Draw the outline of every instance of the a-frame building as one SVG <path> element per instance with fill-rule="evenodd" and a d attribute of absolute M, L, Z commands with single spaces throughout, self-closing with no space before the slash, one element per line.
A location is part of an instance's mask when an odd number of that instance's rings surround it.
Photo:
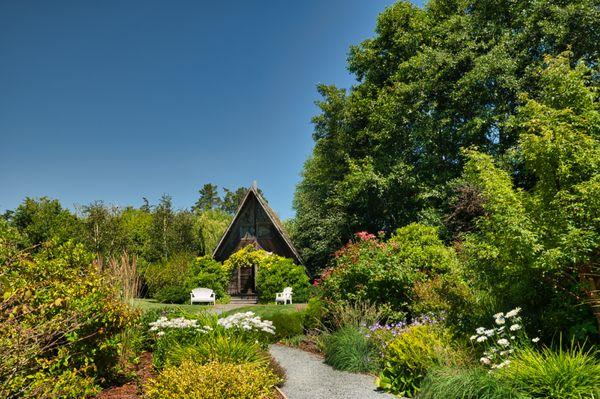
<path fill-rule="evenodd" d="M 248 245 L 285 257 L 293 259 L 295 263 L 302 264 L 301 259 L 291 240 L 286 233 L 278 217 L 260 194 L 254 183 L 244 197 L 232 221 L 220 240 L 213 252 L 213 257 L 220 262 L 225 261 L 231 254 Z M 229 289 L 229 295 L 252 295 L 255 291 L 255 278 L 256 270 L 235 270 Z"/>

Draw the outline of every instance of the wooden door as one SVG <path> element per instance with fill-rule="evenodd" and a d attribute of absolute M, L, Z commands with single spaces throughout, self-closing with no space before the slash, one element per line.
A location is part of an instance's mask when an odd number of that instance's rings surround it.
<path fill-rule="evenodd" d="M 228 292 L 231 295 L 240 295 L 255 294 L 255 278 L 256 272 L 255 267 L 245 267 L 236 269 L 233 274 L 229 285 Z"/>

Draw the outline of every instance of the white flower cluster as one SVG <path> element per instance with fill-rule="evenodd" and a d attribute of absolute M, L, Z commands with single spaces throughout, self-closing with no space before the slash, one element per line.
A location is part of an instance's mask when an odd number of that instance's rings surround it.
<path fill-rule="evenodd" d="M 198 326 L 198 320 L 192 319 L 188 319 L 181 317 L 170 319 L 165 317 L 161 317 L 154 322 L 149 323 L 150 331 L 156 332 L 157 336 L 161 336 L 165 334 L 164 330 L 169 329 L 194 329 L 201 333 L 206 333 L 212 330 L 212 327 L 208 326 Z"/>
<path fill-rule="evenodd" d="M 260 331 L 272 334 L 276 333 L 272 322 L 268 320 L 263 320 L 252 312 L 251 311 L 243 313 L 236 313 L 218 320 L 218 324 L 222 326 L 226 329 L 234 328 L 235 329 L 239 329 L 247 331 Z"/>
<path fill-rule="evenodd" d="M 514 334 L 522 329 L 521 320 L 519 314 L 522 309 L 518 307 L 506 313 L 498 313 L 493 315 L 495 323 L 498 327 L 487 329 L 483 327 L 476 328 L 476 334 L 471 336 L 470 340 L 479 343 L 485 343 L 488 348 L 483 354 L 484 356 L 479 359 L 481 363 L 493 369 L 497 369 L 509 366 L 510 362 L 509 356 L 515 351 L 510 347 L 517 338 Z M 540 338 L 534 338 L 532 342 L 538 342 Z"/>

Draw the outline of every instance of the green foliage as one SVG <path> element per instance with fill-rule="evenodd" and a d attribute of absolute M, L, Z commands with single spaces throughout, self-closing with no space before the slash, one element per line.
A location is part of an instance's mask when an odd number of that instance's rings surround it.
<path fill-rule="evenodd" d="M 257 266 L 267 257 L 270 255 L 266 252 L 261 250 L 258 250 L 251 245 L 248 245 L 240 249 L 231 255 L 228 259 L 224 261 L 224 265 L 228 271 L 232 271 L 238 268 L 247 268 Z"/>
<path fill-rule="evenodd" d="M 320 298 L 316 297 L 313 297 L 309 299 L 306 309 L 304 313 L 304 319 L 303 323 L 308 330 L 316 329 L 322 326 L 323 322 L 326 312 L 324 305 Z"/>
<path fill-rule="evenodd" d="M 187 347 L 193 347 L 203 342 L 212 343 L 214 338 L 224 334 L 224 330 L 217 325 L 217 316 L 206 313 L 191 315 L 174 310 L 166 311 L 151 312 L 151 316 L 159 315 L 168 319 L 182 318 L 188 320 L 196 320 L 199 328 L 174 328 L 160 329 L 151 333 L 152 330 L 148 327 L 147 331 L 149 332 L 152 344 L 153 354 L 153 363 L 156 368 L 161 369 L 169 362 L 175 362 L 184 360 L 183 356 Z M 143 320 L 148 323 L 156 322 L 159 318 L 153 320 L 147 315 Z M 206 329 L 205 325 L 211 328 Z M 179 347 L 179 351 L 174 350 Z M 157 332 L 161 332 L 160 336 Z"/>
<path fill-rule="evenodd" d="M 597 216 L 600 210 L 597 199 L 600 194 L 600 144 L 598 140 L 600 129 L 600 116 L 596 88 L 590 87 L 589 76 L 593 72 L 582 64 L 571 68 L 571 55 L 567 53 L 555 58 L 546 58 L 544 66 L 538 70 L 542 86 L 535 96 L 523 96 L 524 105 L 518 108 L 515 117 L 510 120 L 511 125 L 519 131 L 520 156 L 525 160 L 525 166 L 534 179 L 533 187 L 527 191 L 515 187 L 519 181 L 490 156 L 474 150 L 466 151 L 465 179 L 482 193 L 485 215 L 476 219 L 477 230 L 466 235 L 464 250 L 469 278 L 478 289 L 488 292 L 500 306 L 505 308 L 525 305 L 535 328 L 551 334 L 559 330 L 572 332 L 582 337 L 591 332 L 592 312 L 596 309 L 596 333 L 600 327 L 599 300 L 594 292 L 600 284 L 598 265 L 593 260 L 600 252 L 600 220 Z"/>
<path fill-rule="evenodd" d="M 217 299 L 222 299 L 228 296 L 227 289 L 230 281 L 231 273 L 224 265 L 219 262 L 215 261 L 212 257 L 207 255 L 207 256 L 196 258 L 189 272 L 189 276 L 185 285 L 188 289 L 188 300 L 190 290 L 199 287 L 211 288 L 215 293 Z"/>
<path fill-rule="evenodd" d="M 324 347 L 325 362 L 334 368 L 340 370 L 355 372 L 367 372 L 374 371 L 376 366 L 376 353 L 375 348 L 370 341 L 366 338 L 365 333 L 359 327 L 351 326 L 345 326 L 325 338 Z"/>
<path fill-rule="evenodd" d="M 382 318 L 382 308 L 367 302 L 359 302 L 349 303 L 345 301 L 341 301 L 342 302 L 329 303 L 327 311 L 328 315 L 329 323 L 333 329 L 340 329 L 347 326 L 360 327 L 371 326 L 379 323 Z"/>
<path fill-rule="evenodd" d="M 199 233 L 200 254 L 208 255 L 212 254 L 222 236 L 226 230 L 230 223 L 232 218 L 229 214 L 221 210 L 215 209 L 213 210 L 207 210 L 203 212 L 196 218 L 194 227 Z"/>
<path fill-rule="evenodd" d="M 295 197 L 297 219 L 293 237 L 312 275 L 323 268 L 335 251 L 357 231 L 393 231 L 396 227 L 420 220 L 441 220 L 449 199 L 448 183 L 461 174 L 465 159 L 461 156 L 461 148 L 476 146 L 485 153 L 501 157 L 519 141 L 519 129 L 508 121 L 522 103 L 519 95 L 525 91 L 533 96 L 546 91 L 547 81 L 537 70 L 545 65 L 544 55 L 557 55 L 569 48 L 573 51 L 573 64 L 580 60 L 583 64 L 596 67 L 600 22 L 595 1 L 585 0 L 549 3 L 541 1 L 451 1 L 432 0 L 423 8 L 408 2 L 396 2 L 379 15 L 374 36 L 351 48 L 347 66 L 358 80 L 348 91 L 332 86 L 318 85 L 322 99 L 318 103 L 321 113 L 313 118 L 315 147 L 312 155 L 305 164 Z M 561 107 L 568 101 L 574 110 L 590 102 L 585 96 L 571 95 L 555 102 Z M 529 176 L 518 163 L 516 176 L 519 185 L 530 183 Z M 571 83 L 567 80 L 558 89 L 558 93 L 573 89 Z"/>
<path fill-rule="evenodd" d="M 288 338 L 303 334 L 304 330 L 303 321 L 305 316 L 303 312 L 296 312 L 292 313 L 276 313 L 268 319 L 272 321 L 275 328 L 275 336 L 277 340 Z"/>
<path fill-rule="evenodd" d="M 458 260 L 453 250 L 445 246 L 438 236 L 435 228 L 417 224 L 412 224 L 399 229 L 387 242 L 379 240 L 374 236 L 364 232 L 358 233 L 356 241 L 349 243 L 337 253 L 332 268 L 325 270 L 318 284 L 322 291 L 324 298 L 330 301 L 368 302 L 372 304 L 386 305 L 394 312 L 402 312 L 400 320 L 411 310 L 411 300 L 414 296 L 413 291 L 416 283 L 426 281 L 433 276 L 451 272 L 458 268 Z"/>
<path fill-rule="evenodd" d="M 27 197 L 16 209 L 11 217 L 11 224 L 18 229 L 26 243 L 27 246 L 33 246 L 41 244 L 52 239 L 60 243 L 67 241 L 71 239 L 77 240 L 81 240 L 82 225 L 75 215 L 63 208 L 58 200 L 52 200 L 46 197 L 35 199 Z"/>
<path fill-rule="evenodd" d="M 282 291 L 285 287 L 292 287 L 293 291 L 293 301 L 302 303 L 308 300 L 310 286 L 308 277 L 304 268 L 302 265 L 296 265 L 291 259 L 282 257 L 262 250 L 258 250 L 251 245 L 247 245 L 230 256 L 223 264 L 224 268 L 230 272 L 238 268 L 247 268 L 256 267 L 257 271 L 256 277 L 256 286 L 261 302 L 267 303 L 274 302 L 277 293 Z"/>
<path fill-rule="evenodd" d="M 218 188 L 215 184 L 207 183 L 199 190 L 200 197 L 191 209 L 197 212 L 201 212 L 214 209 L 220 205 L 221 201 L 218 192 Z"/>
<path fill-rule="evenodd" d="M 413 396 L 419 391 L 420 383 L 428 372 L 436 367 L 452 364 L 457 356 L 450 344 L 450 337 L 447 332 L 434 325 L 420 325 L 409 328 L 396 337 L 386 348 L 383 361 L 384 366 L 378 378 L 377 385 L 381 388 L 398 395 Z"/>
<path fill-rule="evenodd" d="M 263 399 L 274 398 L 273 387 L 281 381 L 269 369 L 253 364 L 233 364 L 216 362 L 203 365 L 187 361 L 177 366 L 165 368 L 156 379 L 148 381 L 145 391 L 146 398 L 152 399 L 192 398 L 215 399 Z"/>
<path fill-rule="evenodd" d="M 525 348 L 517 352 L 509 367 L 504 368 L 499 371 L 500 377 L 531 397 L 535 398 L 564 399 L 587 398 L 592 399 L 600 396 L 600 364 L 597 351 L 586 351 L 579 347 L 573 347 L 569 350 L 560 349 L 556 352 L 546 347 L 540 351 L 530 348 Z"/>
<path fill-rule="evenodd" d="M 436 399 L 440 398 L 449 399 L 528 399 L 530 397 L 517 390 L 509 383 L 499 380 L 495 374 L 486 369 L 480 367 L 464 368 L 455 368 L 445 367 L 431 370 L 421 385 L 418 398 L 423 399 Z"/>
<path fill-rule="evenodd" d="M 127 235 L 120 220 L 120 215 L 117 207 L 111 207 L 104 205 L 101 201 L 97 201 L 81 208 L 84 218 L 82 221 L 85 226 L 85 242 L 88 247 L 99 256 L 103 256 L 109 259 L 113 257 L 120 256 L 127 247 Z"/>
<path fill-rule="evenodd" d="M 185 303 L 189 300 L 190 296 L 190 292 L 185 285 L 181 286 L 175 285 L 167 285 L 162 288 L 154 294 L 154 298 L 158 301 L 162 303 L 173 304 L 181 304 Z"/>
<path fill-rule="evenodd" d="M 293 295 L 293 300 L 298 303 L 305 303 L 308 299 L 310 286 L 308 277 L 303 266 L 295 264 L 292 259 L 282 257 L 272 254 L 262 259 L 258 266 L 256 278 L 256 284 L 259 297 L 262 302 L 274 302 L 277 293 L 282 291 L 285 287 L 292 287 Z"/>
<path fill-rule="evenodd" d="M 74 398 L 88 395 L 96 390 L 96 384 L 115 378 L 122 342 L 118 335 L 130 326 L 136 316 L 120 300 L 118 291 L 94 269 L 91 263 L 93 256 L 81 245 L 69 241 L 59 244 L 51 241 L 44 244 L 36 255 L 25 251 L 5 259 L 0 270 L 0 293 L 2 300 L 0 307 L 0 345 L 3 349 L 0 359 L 0 392 L 3 397 Z M 0 229 L 0 244 L 9 246 L 11 230 Z"/>
<path fill-rule="evenodd" d="M 190 291 L 186 284 L 191 273 L 193 265 L 193 260 L 189 255 L 181 254 L 163 262 L 150 264 L 143 271 L 143 275 L 148 287 L 148 294 L 159 301 L 166 303 L 184 303 L 189 300 L 189 295 Z"/>
<path fill-rule="evenodd" d="M 197 236 L 194 232 L 194 213 L 187 211 L 175 212 L 172 208 L 172 202 L 171 197 L 164 195 L 156 206 L 152 209 L 152 223 L 149 233 L 149 242 L 147 255 L 147 261 L 152 262 L 165 261 L 175 255 L 183 253 L 197 255 L 199 254 L 200 244 Z"/>
<path fill-rule="evenodd" d="M 193 361 L 200 364 L 205 364 L 213 362 L 236 364 L 243 364 L 251 363 L 256 365 L 265 366 L 269 364 L 269 357 L 258 344 L 245 341 L 241 337 L 217 335 L 210 338 L 199 336 L 191 343 L 183 344 L 180 342 L 173 342 L 173 344 L 166 353 L 165 364 L 168 366 L 176 366 L 186 361 Z"/>
<path fill-rule="evenodd" d="M 197 213 L 204 213 L 212 211 L 218 211 L 230 215 L 234 215 L 248 191 L 248 188 L 242 186 L 234 190 L 233 191 L 223 187 L 224 195 L 220 196 L 216 185 L 208 183 L 203 185 L 203 186 L 199 191 L 199 198 L 191 209 Z M 262 196 L 262 190 L 258 189 L 258 191 Z"/>

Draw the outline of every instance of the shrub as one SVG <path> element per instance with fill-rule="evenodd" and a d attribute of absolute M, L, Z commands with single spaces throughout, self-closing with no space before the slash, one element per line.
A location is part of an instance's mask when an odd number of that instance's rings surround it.
<path fill-rule="evenodd" d="M 178 254 L 165 261 L 148 265 L 143 271 L 144 279 L 148 287 L 148 294 L 155 299 L 161 302 L 172 303 L 184 303 L 189 300 L 189 288 L 187 284 L 192 268 L 194 262 L 193 257 L 187 254 Z"/>
<path fill-rule="evenodd" d="M 330 365 L 336 369 L 354 372 L 364 372 L 373 371 L 375 367 L 375 358 L 376 354 L 374 347 L 359 328 L 352 326 L 346 326 L 326 337 L 324 344 L 325 363 Z"/>
<path fill-rule="evenodd" d="M 301 335 L 295 335 L 288 338 L 285 338 L 281 340 L 281 344 L 282 343 L 287 346 L 295 347 L 299 348 L 303 343 L 308 342 L 309 342 L 310 338 L 309 336 L 303 334 Z"/>
<path fill-rule="evenodd" d="M 170 285 L 162 288 L 157 291 L 153 296 L 158 302 L 172 304 L 182 304 L 189 301 L 190 295 L 190 291 L 184 286 Z"/>
<path fill-rule="evenodd" d="M 427 376 L 421 385 L 421 389 L 419 393 L 419 399 L 436 399 L 440 398 L 449 399 L 527 399 L 530 397 L 518 391 L 509 384 L 498 379 L 495 375 L 482 367 L 464 368 L 445 367 L 434 369 L 427 374 Z"/>
<path fill-rule="evenodd" d="M 306 309 L 304 313 L 304 322 L 305 328 L 310 330 L 319 328 L 323 326 L 323 320 L 326 314 L 326 310 L 323 303 L 318 297 L 313 297 L 309 299 Z"/>
<path fill-rule="evenodd" d="M 293 300 L 298 303 L 302 303 L 308 301 L 310 285 L 304 266 L 295 264 L 292 259 L 282 257 L 275 255 L 271 255 L 264 258 L 259 264 L 256 279 L 256 283 L 259 296 L 261 302 L 274 302 L 277 293 L 282 291 L 286 287 L 292 287 L 293 293 Z"/>
<path fill-rule="evenodd" d="M 377 383 L 379 387 L 395 394 L 407 396 L 413 396 L 419 389 L 419 385 L 429 370 L 435 367 L 452 363 L 455 357 L 454 350 L 449 346 L 450 339 L 449 334 L 438 326 L 434 325 L 418 325 L 406 329 L 387 345 L 383 361 L 384 367 L 379 376 Z"/>
<path fill-rule="evenodd" d="M 274 398 L 273 387 L 280 382 L 279 378 L 267 368 L 253 364 L 232 364 L 215 362 L 204 365 L 186 361 L 178 366 L 168 367 L 163 370 L 157 378 L 148 381 L 145 391 L 147 399 L 197 398 L 210 399 L 263 399 Z"/>
<path fill-rule="evenodd" d="M 481 323 L 490 314 L 497 308 L 493 298 L 489 296 L 488 292 L 474 289 L 466 283 L 459 270 L 454 270 L 448 273 L 434 276 L 428 280 L 416 282 L 413 288 L 414 296 L 410 309 L 412 314 L 424 314 L 433 313 L 439 315 L 443 314 L 448 326 L 459 335 L 466 335 Z"/>
<path fill-rule="evenodd" d="M 454 250 L 445 246 L 439 238 L 435 228 L 417 224 L 413 224 L 400 228 L 386 243 L 373 235 L 365 232 L 357 233 L 355 241 L 349 243 L 336 253 L 332 267 L 325 270 L 316 284 L 321 289 L 324 299 L 330 302 L 346 301 L 353 302 L 367 302 L 378 305 L 385 304 L 392 312 L 404 312 L 395 319 L 403 319 L 411 311 L 410 307 L 414 286 L 418 282 L 425 281 L 433 276 L 450 272 L 458 267 L 458 261 Z"/>
<path fill-rule="evenodd" d="M 98 273 L 92 265 L 93 256 L 80 245 L 69 241 L 60 245 L 54 242 L 45 243 L 36 255 L 24 251 L 7 258 L 0 269 L 0 293 L 2 297 L 0 308 L 0 345 L 2 352 L 0 359 L 0 397 L 47 397 L 68 398 L 83 397 L 94 391 L 96 383 L 115 379 L 119 357 L 119 333 L 129 327 L 137 315 L 119 300 L 119 292 Z M 0 239 L 0 247 L 7 243 Z"/>
<path fill-rule="evenodd" d="M 511 383 L 517 388 L 534 398 L 564 399 L 587 398 L 600 398 L 600 363 L 597 350 L 584 350 L 579 347 L 573 347 L 569 350 L 562 350 L 554 351 L 548 348 L 538 351 L 532 348 L 525 348 L 518 351 L 509 366 L 498 371 L 500 377 Z"/>
<path fill-rule="evenodd" d="M 162 317 L 173 318 L 182 316 L 182 312 L 178 309 L 171 307 L 163 307 L 161 308 L 152 308 L 145 311 L 141 316 L 138 323 L 138 327 L 143 335 L 143 349 L 150 350 L 155 342 L 156 335 L 150 330 L 151 324 Z"/>
<path fill-rule="evenodd" d="M 188 290 L 188 296 L 191 289 L 199 287 L 204 287 L 212 289 L 215 293 L 217 299 L 221 301 L 225 300 L 226 302 L 228 297 L 227 290 L 230 280 L 231 273 L 226 266 L 215 260 L 210 256 L 204 256 L 198 258 L 194 261 L 190 271 L 190 275 L 185 283 Z"/>
<path fill-rule="evenodd" d="M 272 321 L 275 328 L 275 336 L 277 340 L 279 340 L 303 334 L 304 330 L 303 322 L 304 314 L 303 312 L 296 312 L 292 313 L 277 313 L 273 315 L 270 319 Z"/>
<path fill-rule="evenodd" d="M 343 301 L 329 304 L 329 310 L 331 317 L 331 323 L 334 329 L 340 329 L 346 326 L 364 327 L 376 324 L 382 319 L 382 313 L 376 306 L 366 302 L 360 302 L 350 303 Z"/>
<path fill-rule="evenodd" d="M 264 258 L 269 256 L 270 254 L 265 251 L 257 249 L 251 245 L 247 245 L 234 253 L 226 260 L 223 263 L 226 269 L 230 272 L 238 268 L 253 267 L 258 265 L 262 262 Z"/>
<path fill-rule="evenodd" d="M 426 315 L 414 319 L 409 324 L 406 320 L 396 323 L 390 323 L 382 324 L 378 323 L 374 324 L 369 327 L 367 336 L 376 347 L 380 355 L 379 359 L 382 367 L 383 367 L 384 356 L 389 344 L 394 341 L 397 336 L 403 334 L 406 330 L 418 326 L 437 324 L 439 320 Z"/>
<path fill-rule="evenodd" d="M 237 268 L 252 267 L 257 267 L 256 286 L 261 302 L 267 303 L 274 302 L 277 293 L 282 291 L 286 287 L 292 287 L 293 291 L 293 300 L 296 302 L 307 302 L 310 288 L 309 279 L 303 266 L 295 264 L 292 259 L 286 258 L 260 250 L 248 245 L 230 256 L 223 264 L 224 268 L 230 273 Z"/>

